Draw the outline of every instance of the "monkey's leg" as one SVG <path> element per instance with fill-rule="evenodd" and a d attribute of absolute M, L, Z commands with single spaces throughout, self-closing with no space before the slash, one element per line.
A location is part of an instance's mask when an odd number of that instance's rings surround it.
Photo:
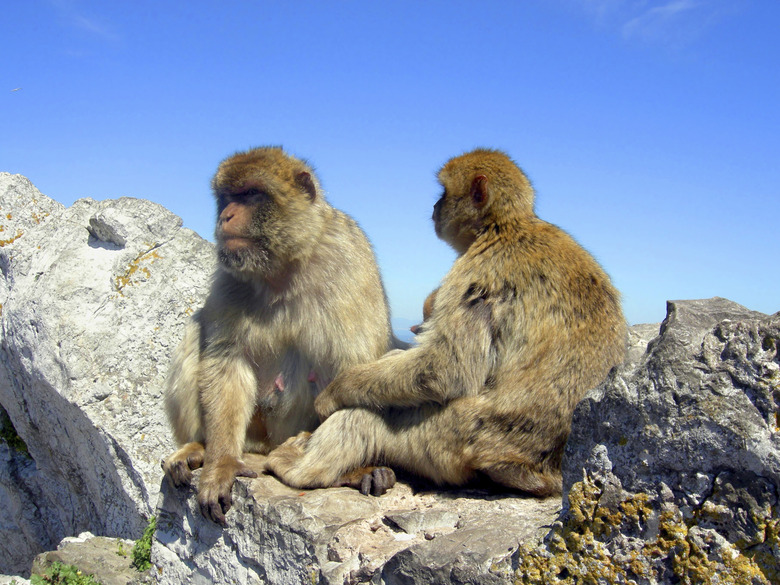
<path fill-rule="evenodd" d="M 201 423 L 201 411 L 198 387 L 200 327 L 194 318 L 186 325 L 184 338 L 176 350 L 168 377 L 164 400 L 166 412 L 171 423 L 174 436 L 181 448 L 167 458 L 162 463 L 162 467 L 169 482 L 174 486 L 188 485 L 191 481 L 192 471 L 202 466 L 204 451 L 204 435 Z"/>
<path fill-rule="evenodd" d="M 349 449 L 344 445 L 335 446 L 337 452 L 330 450 L 331 456 L 326 460 L 318 453 L 331 447 L 338 419 L 354 417 L 337 417 L 335 423 L 329 423 L 324 435 L 313 436 L 310 432 L 303 432 L 289 439 L 270 453 L 266 462 L 266 469 L 278 477 L 285 483 L 294 487 L 308 488 L 348 486 L 359 490 L 365 495 L 381 495 L 395 484 L 395 473 L 389 468 L 360 463 L 361 461 L 376 459 L 361 453 L 360 446 L 354 444 L 355 437 L 348 437 L 353 447 Z M 322 465 L 315 469 L 311 465 L 313 460 L 318 460 Z M 335 414 L 351 412 L 345 410 Z M 351 457 L 348 461 L 344 456 Z"/>
<path fill-rule="evenodd" d="M 477 420 L 482 421 L 478 428 L 472 423 L 470 442 L 474 467 L 498 484 L 540 497 L 561 494 L 561 457 L 568 435 L 565 425 L 545 424 L 546 420 L 557 421 L 560 417 L 552 407 L 546 411 L 544 405 L 534 405 L 533 408 L 517 409 L 512 420 L 507 424 L 507 417 L 497 416 L 489 408 L 477 414 Z M 467 416 L 463 413 L 459 418 L 466 421 Z M 461 432 L 468 432 L 468 423 Z"/>
<path fill-rule="evenodd" d="M 417 409 L 390 409 L 379 412 L 356 408 L 337 411 L 312 434 L 302 433 L 290 439 L 269 454 L 265 467 L 288 485 L 301 488 L 314 488 L 338 485 L 353 485 L 369 480 L 372 485 L 365 490 L 376 491 L 372 483 L 376 481 L 381 485 L 389 481 L 386 472 L 363 468 L 382 465 L 398 466 L 439 483 L 464 483 L 473 472 L 465 463 L 465 457 L 459 441 L 449 429 L 453 428 L 452 415 L 444 408 L 431 406 Z"/>
<path fill-rule="evenodd" d="M 253 369 L 242 359 L 234 356 L 219 356 L 203 360 L 201 371 L 201 397 L 207 441 L 206 440 L 203 467 L 198 485 L 198 499 L 203 515 L 218 523 L 225 525 L 225 514 L 232 505 L 231 492 L 236 476 L 257 477 L 256 473 L 240 459 L 246 440 L 246 432 L 255 409 L 257 383 Z"/>

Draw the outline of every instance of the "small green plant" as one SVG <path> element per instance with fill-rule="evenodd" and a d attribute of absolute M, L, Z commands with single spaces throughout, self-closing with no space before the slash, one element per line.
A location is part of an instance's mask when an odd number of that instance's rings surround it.
<path fill-rule="evenodd" d="M 0 441 L 6 442 L 10 448 L 19 453 L 29 457 L 29 453 L 26 444 L 16 431 L 6 411 L 0 406 Z"/>
<path fill-rule="evenodd" d="M 151 541 L 156 528 L 156 517 L 152 516 L 141 538 L 135 544 L 132 550 L 133 566 L 139 571 L 143 572 L 148 570 L 151 566 Z"/>
<path fill-rule="evenodd" d="M 122 540 L 118 541 L 117 555 L 126 558 L 128 554 L 126 550 L 124 548 Z"/>
<path fill-rule="evenodd" d="M 55 562 L 41 575 L 32 575 L 30 581 L 32 585 L 46 585 L 50 584 L 61 585 L 102 585 L 91 575 L 85 575 L 74 566 L 65 564 L 59 562 Z"/>

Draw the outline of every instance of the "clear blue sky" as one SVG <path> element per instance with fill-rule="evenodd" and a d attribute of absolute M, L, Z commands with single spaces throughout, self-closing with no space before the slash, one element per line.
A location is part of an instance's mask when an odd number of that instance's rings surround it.
<path fill-rule="evenodd" d="M 455 255 L 434 235 L 429 214 L 439 193 L 435 172 L 450 157 L 479 146 L 504 149 L 524 168 L 537 189 L 537 215 L 566 229 L 603 264 L 623 294 L 625 312 L 630 323 L 661 321 L 667 299 L 724 296 L 764 313 L 780 311 L 780 3 L 775 0 L 533 0 L 497 2 L 270 2 L 9 0 L 3 5 L 0 41 L 0 170 L 26 175 L 45 194 L 67 205 L 79 198 L 143 197 L 165 205 L 204 237 L 212 238 L 214 212 L 208 184 L 219 161 L 236 150 L 278 143 L 315 165 L 332 204 L 355 216 L 374 243 L 395 317 L 419 320 L 423 299 L 447 271 Z"/>

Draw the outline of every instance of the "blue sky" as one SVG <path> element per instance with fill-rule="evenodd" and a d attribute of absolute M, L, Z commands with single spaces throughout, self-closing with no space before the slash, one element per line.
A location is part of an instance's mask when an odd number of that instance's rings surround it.
<path fill-rule="evenodd" d="M 236 150 L 277 143 L 314 164 L 332 204 L 355 216 L 374 243 L 395 318 L 418 320 L 423 300 L 447 271 L 455 254 L 434 235 L 429 214 L 439 194 L 435 171 L 450 157 L 479 146 L 504 149 L 521 165 L 536 186 L 538 216 L 567 230 L 602 263 L 621 292 L 629 323 L 661 321 L 666 300 L 723 296 L 762 312 L 780 311 L 779 241 L 780 189 L 780 2 L 772 0 L 519 0 L 503 2 L 269 2 L 14 0 L 4 3 L 0 55 L 0 171 L 25 174 L 45 194 L 67 205 L 79 198 L 141 197 L 160 203 L 182 217 L 185 224 L 211 240 L 214 215 L 208 184 L 219 161 Z"/>

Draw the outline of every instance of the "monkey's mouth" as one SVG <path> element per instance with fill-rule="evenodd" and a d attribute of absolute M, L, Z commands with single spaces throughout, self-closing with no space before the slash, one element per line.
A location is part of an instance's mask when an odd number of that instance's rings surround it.
<path fill-rule="evenodd" d="M 221 243 L 223 248 L 232 251 L 239 250 L 251 246 L 253 242 L 250 238 L 234 235 L 223 235 L 221 239 Z"/>

